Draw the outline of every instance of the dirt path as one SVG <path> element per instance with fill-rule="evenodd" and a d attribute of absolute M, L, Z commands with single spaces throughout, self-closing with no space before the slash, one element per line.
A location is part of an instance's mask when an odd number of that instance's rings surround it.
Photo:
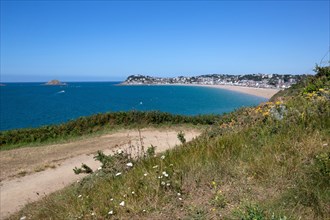
<path fill-rule="evenodd" d="M 161 152 L 181 143 L 177 140 L 177 134 L 179 130 L 183 130 L 188 141 L 200 134 L 200 131 L 189 129 L 149 129 L 142 129 L 140 133 L 136 130 L 127 130 L 105 135 L 98 137 L 89 138 L 69 143 L 17 149 L 1 152 L 0 157 L 1 170 L 0 213 L 0 219 L 4 219 L 21 208 L 28 203 L 38 200 L 44 196 L 61 189 L 83 177 L 73 174 L 73 167 L 79 167 L 83 163 L 88 164 L 94 171 L 100 166 L 99 162 L 94 160 L 92 155 L 101 150 L 110 155 L 114 150 L 121 149 L 125 150 L 130 146 L 140 147 L 141 143 L 146 147 L 152 145 L 157 146 L 156 151 Z"/>

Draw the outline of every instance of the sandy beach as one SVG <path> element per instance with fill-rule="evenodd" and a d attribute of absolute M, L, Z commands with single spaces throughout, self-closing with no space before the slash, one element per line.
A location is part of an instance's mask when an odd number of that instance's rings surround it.
<path fill-rule="evenodd" d="M 247 94 L 261 97 L 269 99 L 278 92 L 280 91 L 280 89 L 264 88 L 246 87 L 242 86 L 224 85 L 197 85 L 200 86 L 223 89 L 239 92 Z"/>
<path fill-rule="evenodd" d="M 225 85 L 211 85 L 193 84 L 173 84 L 173 85 L 192 86 L 210 87 L 211 88 L 223 89 L 233 91 L 247 94 L 265 98 L 268 99 L 269 99 L 278 92 L 280 91 L 280 89 L 264 88 L 247 87 L 243 86 Z"/>
<path fill-rule="evenodd" d="M 269 88 L 265 88 L 247 87 L 243 86 L 225 85 L 214 85 L 194 84 L 135 84 L 137 85 L 131 84 L 119 84 L 119 86 L 143 86 L 147 85 L 156 86 L 195 86 L 206 87 L 222 89 L 243 93 L 256 96 L 261 97 L 268 99 L 269 99 L 278 92 L 281 90 L 279 89 Z"/>

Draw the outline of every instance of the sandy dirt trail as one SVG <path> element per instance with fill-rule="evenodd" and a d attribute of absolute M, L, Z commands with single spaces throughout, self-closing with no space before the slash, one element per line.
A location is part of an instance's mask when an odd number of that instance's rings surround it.
<path fill-rule="evenodd" d="M 6 151 L 2 151 L 0 155 L 1 172 L 0 211 L 0 219 L 4 219 L 20 209 L 28 203 L 39 200 L 44 196 L 61 189 L 82 178 L 82 175 L 76 175 L 72 172 L 74 167 L 80 167 L 83 162 L 88 165 L 95 171 L 101 164 L 94 160 L 93 156 L 98 150 L 102 150 L 105 154 L 110 154 L 119 149 L 125 150 L 130 146 L 140 146 L 141 142 L 146 147 L 152 145 L 157 147 L 156 151 L 161 152 L 180 144 L 177 135 L 180 130 L 184 131 L 187 142 L 202 133 L 199 130 L 178 128 L 176 129 L 142 129 L 140 133 L 136 130 L 123 130 L 112 134 L 108 134 L 97 137 L 86 138 L 81 140 L 63 144 L 58 144 L 35 147 L 30 147 Z"/>

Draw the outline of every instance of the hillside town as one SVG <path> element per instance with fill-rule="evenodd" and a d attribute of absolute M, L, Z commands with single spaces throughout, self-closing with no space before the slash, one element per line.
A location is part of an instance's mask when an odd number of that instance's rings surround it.
<path fill-rule="evenodd" d="M 284 75 L 276 74 L 264 74 L 258 73 L 260 74 L 233 75 L 221 74 L 211 74 L 189 77 L 182 76 L 169 78 L 158 77 L 154 77 L 141 75 L 132 75 L 127 78 L 122 84 L 127 85 L 160 85 L 183 84 L 187 84 L 210 85 L 227 85 L 240 86 L 262 88 L 278 88 L 282 89 L 291 87 L 291 85 L 296 83 L 308 75 L 294 75 L 288 74 Z"/>

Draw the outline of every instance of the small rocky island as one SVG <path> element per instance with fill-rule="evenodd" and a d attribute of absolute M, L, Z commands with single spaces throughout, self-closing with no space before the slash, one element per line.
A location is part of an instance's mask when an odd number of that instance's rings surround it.
<path fill-rule="evenodd" d="M 58 80 L 52 80 L 48 82 L 43 85 L 66 85 L 66 83 L 61 82 Z"/>

